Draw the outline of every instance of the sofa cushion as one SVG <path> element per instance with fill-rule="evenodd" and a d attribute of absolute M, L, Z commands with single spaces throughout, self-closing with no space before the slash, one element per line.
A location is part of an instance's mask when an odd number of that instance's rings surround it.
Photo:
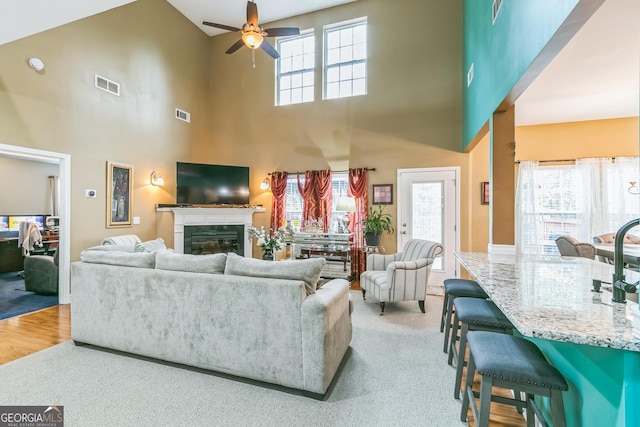
<path fill-rule="evenodd" d="M 224 274 L 227 254 L 222 253 L 202 255 L 182 254 L 175 253 L 169 250 L 162 249 L 157 252 L 155 268 L 163 270 L 183 271 L 213 274 Z"/>
<path fill-rule="evenodd" d="M 158 237 L 157 239 L 151 240 L 144 242 L 139 242 L 135 244 L 135 252 L 155 252 L 162 249 L 167 249 L 163 239 Z"/>
<path fill-rule="evenodd" d="M 156 252 L 135 252 L 113 251 L 85 250 L 81 252 L 80 257 L 81 261 L 89 263 L 107 264 L 143 268 L 154 268 L 155 264 Z"/>
<path fill-rule="evenodd" d="M 282 279 L 299 280 L 304 281 L 307 293 L 310 294 L 314 293 L 322 270 L 326 262 L 325 258 L 312 258 L 301 260 L 269 261 L 243 257 L 233 253 L 228 253 L 224 274 L 233 275 Z"/>

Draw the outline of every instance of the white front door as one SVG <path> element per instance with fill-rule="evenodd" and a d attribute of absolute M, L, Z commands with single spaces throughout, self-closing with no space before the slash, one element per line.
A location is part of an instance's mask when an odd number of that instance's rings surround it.
<path fill-rule="evenodd" d="M 401 251 L 407 241 L 416 238 L 440 242 L 444 248 L 444 255 L 435 259 L 429 278 L 429 285 L 442 285 L 444 280 L 456 276 L 454 252 L 458 249 L 459 240 L 457 231 L 459 220 L 458 204 L 459 196 L 456 184 L 459 173 L 459 167 L 445 168 L 403 169 L 398 170 L 398 251 Z"/>

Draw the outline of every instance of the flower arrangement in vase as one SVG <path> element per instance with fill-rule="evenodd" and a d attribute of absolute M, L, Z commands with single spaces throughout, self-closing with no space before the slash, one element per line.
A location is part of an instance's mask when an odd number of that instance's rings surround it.
<path fill-rule="evenodd" d="M 259 230 L 256 227 L 250 226 L 248 229 L 248 233 L 251 238 L 257 238 L 257 243 L 261 248 L 263 252 L 263 259 L 270 260 L 274 260 L 274 252 L 282 249 L 285 244 L 285 232 L 282 227 L 274 233 L 267 234 L 263 226 Z"/>

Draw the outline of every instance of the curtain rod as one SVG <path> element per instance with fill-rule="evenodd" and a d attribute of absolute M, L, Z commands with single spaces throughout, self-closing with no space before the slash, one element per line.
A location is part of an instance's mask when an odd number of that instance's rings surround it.
<path fill-rule="evenodd" d="M 537 160 L 538 163 L 544 163 L 563 162 L 574 162 L 579 159 L 573 158 L 575 159 L 564 159 L 544 160 Z M 615 161 L 615 157 L 602 157 L 604 158 L 608 158 Z M 519 164 L 523 161 L 514 161 L 514 163 Z M 628 157 L 632 157 L 634 156 L 630 156 Z M 582 159 L 584 158 L 579 158 Z"/>
<path fill-rule="evenodd" d="M 305 173 L 306 172 L 301 172 L 297 171 L 295 172 L 285 172 L 289 175 L 301 175 Z M 348 170 L 337 170 L 335 171 L 333 170 L 330 172 L 335 173 L 346 173 L 350 171 Z M 376 168 L 363 168 L 367 171 L 376 171 Z M 268 175 L 270 175 L 273 173 L 269 172 Z"/>

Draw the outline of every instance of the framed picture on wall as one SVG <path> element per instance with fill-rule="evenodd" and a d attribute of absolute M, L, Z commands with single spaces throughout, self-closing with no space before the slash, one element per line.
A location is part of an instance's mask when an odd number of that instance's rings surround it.
<path fill-rule="evenodd" d="M 393 184 L 384 184 L 382 185 L 373 185 L 373 199 L 372 204 L 392 204 L 393 198 Z"/>
<path fill-rule="evenodd" d="M 485 205 L 489 204 L 490 196 L 490 186 L 489 182 L 482 182 L 481 185 L 481 204 Z"/>
<path fill-rule="evenodd" d="M 106 191 L 107 197 L 106 228 L 125 227 L 132 227 L 132 214 L 133 194 L 132 190 L 133 180 L 133 165 L 108 161 L 107 164 L 107 186 Z"/>

